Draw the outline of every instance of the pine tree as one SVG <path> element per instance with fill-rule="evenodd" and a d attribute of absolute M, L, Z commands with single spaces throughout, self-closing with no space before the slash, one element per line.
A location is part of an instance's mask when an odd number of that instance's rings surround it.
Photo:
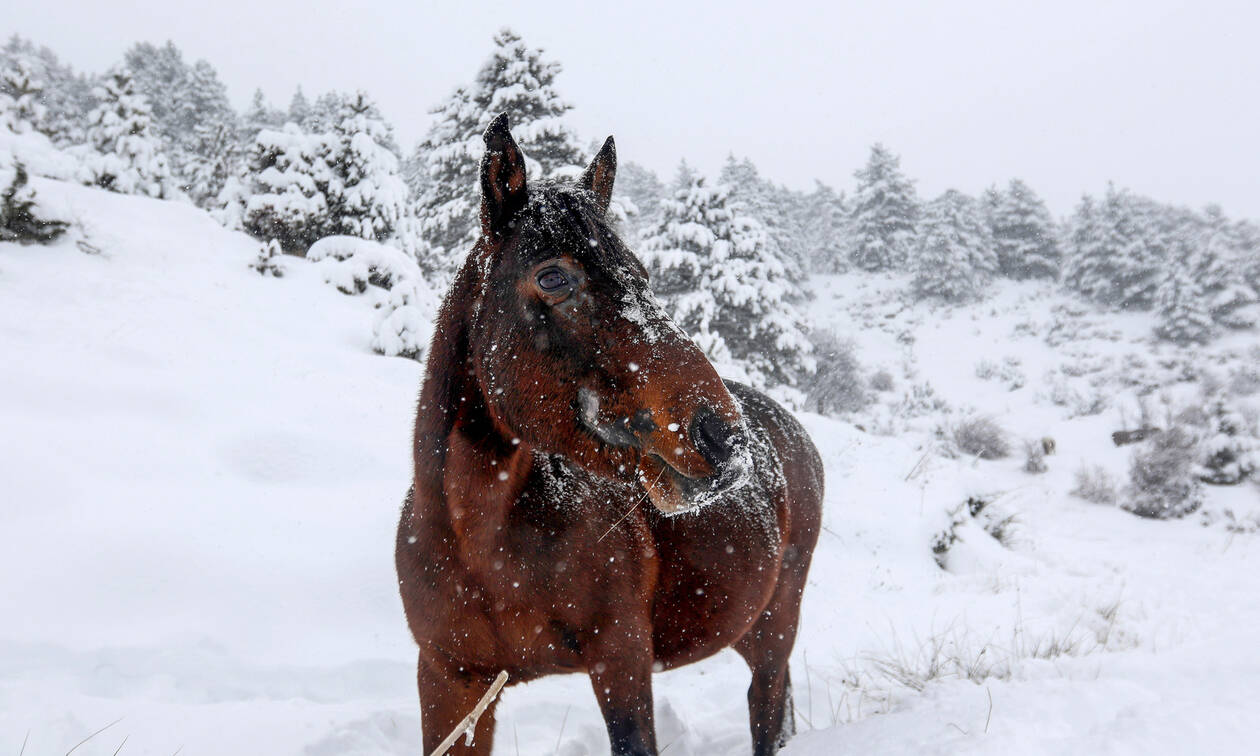
<path fill-rule="evenodd" d="M 1002 275 L 1019 280 L 1038 278 L 1058 279 L 1061 255 L 1054 222 L 1044 203 L 1028 186 L 1018 179 L 1012 179 L 1005 192 L 986 192 L 984 202 L 998 260 L 999 271 Z"/>
<path fill-rule="evenodd" d="M 407 197 L 407 188 L 398 174 L 398 159 L 385 145 L 392 139 L 390 129 L 366 94 L 359 92 L 342 103 L 332 133 L 337 145 L 329 166 L 339 175 L 331 214 L 342 233 L 382 242 L 392 234 L 404 211 Z"/>
<path fill-rule="evenodd" d="M 240 161 L 240 145 L 236 115 L 229 102 L 225 88 L 215 71 L 207 62 L 199 60 L 190 69 L 186 94 L 180 105 L 179 117 L 183 124 L 177 148 L 181 158 L 183 179 L 188 193 L 195 203 L 202 208 L 211 206 Z"/>
<path fill-rule="evenodd" d="M 329 198 L 338 194 L 336 173 L 331 164 L 337 151 L 337 144 L 327 135 L 304 134 L 295 124 L 287 124 L 282 131 L 264 130 L 259 132 L 249 150 L 240 176 L 229 182 L 221 196 L 224 206 L 220 219 L 230 226 L 235 219 L 243 230 L 260 240 L 277 240 L 285 252 L 303 255 L 314 241 L 338 231 Z"/>
<path fill-rule="evenodd" d="M 478 171 L 483 148 L 481 134 L 494 116 L 501 112 L 511 113 L 516 139 L 525 155 L 530 176 L 576 175 L 587 160 L 579 142 L 562 120 L 572 107 L 557 94 L 554 83 L 562 68 L 559 63 L 545 60 L 541 49 L 529 48 L 517 35 L 506 29 L 494 36 L 495 48 L 470 87 L 459 87 L 446 101 L 433 110 L 434 123 L 411 159 L 412 189 L 421 189 L 416 210 L 431 255 L 420 263 L 426 274 L 436 281 L 451 277 L 478 236 Z M 415 180 L 414 176 L 423 170 L 426 181 Z"/>
<path fill-rule="evenodd" d="M 1180 247 L 1195 250 L 1195 267 L 1191 273 L 1203 290 L 1209 312 L 1214 322 L 1229 328 L 1241 329 L 1255 326 L 1255 321 L 1248 313 L 1248 309 L 1260 300 L 1260 295 L 1246 278 L 1248 257 L 1260 253 L 1256 248 L 1248 249 L 1248 242 L 1239 225 L 1230 223 L 1218 206 L 1210 206 L 1205 212 L 1200 222 L 1185 225 L 1179 236 Z"/>
<path fill-rule="evenodd" d="M 1150 309 L 1154 303 L 1160 269 L 1166 256 L 1165 239 L 1157 226 L 1160 213 L 1152 204 L 1109 186 L 1103 201 L 1097 204 L 1087 197 L 1079 207 L 1072 223 L 1070 253 L 1065 265 L 1064 282 L 1069 288 L 1098 303 L 1121 309 Z"/>
<path fill-rule="evenodd" d="M 997 273 L 997 259 L 990 234 L 976 202 L 960 192 L 949 190 L 927 205 L 920 227 L 921 235 L 912 266 L 915 274 L 912 286 L 917 297 L 939 299 L 952 303 L 962 303 L 980 299 L 987 285 Z"/>
<path fill-rule="evenodd" d="M 36 192 L 29 186 L 27 173 L 23 164 L 16 163 L 13 180 L 0 193 L 0 242 L 7 242 L 48 244 L 60 237 L 69 228 L 69 222 L 60 219 L 41 217 L 36 208 Z"/>
<path fill-rule="evenodd" d="M 848 233 L 847 220 L 849 212 L 843 193 L 838 194 L 829 186 L 820 182 L 816 182 L 814 191 L 807 196 L 804 208 L 807 218 L 804 224 L 804 234 L 813 272 L 822 273 L 844 273 L 848 267 Z"/>
<path fill-rule="evenodd" d="M 649 169 L 636 163 L 627 161 L 618 166 L 616 182 L 616 194 L 622 202 L 627 202 L 633 210 L 627 224 L 627 237 L 629 241 L 637 241 L 659 224 L 661 208 L 666 192 L 665 187 L 656 174 Z"/>
<path fill-rule="evenodd" d="M 788 190 L 763 178 L 750 159 L 737 160 L 732 153 L 727 159 L 719 175 L 720 184 L 729 187 L 733 212 L 756 219 L 765 230 L 770 253 L 782 260 L 789 278 L 796 286 L 791 296 L 796 300 L 804 299 L 804 293 L 800 286 L 808 276 L 808 264 L 803 240 L 804 231 L 796 211 L 802 200 Z"/>
<path fill-rule="evenodd" d="M 1208 342 L 1213 335 L 1214 327 L 1202 288 L 1191 273 L 1196 264 L 1194 260 L 1181 260 L 1171 265 L 1158 289 L 1156 334 L 1161 338 L 1182 345 L 1194 343 L 1202 344 Z"/>
<path fill-rule="evenodd" d="M 287 114 L 288 121 L 301 125 L 305 123 L 310 116 L 311 112 L 311 107 L 300 86 L 299 85 L 290 101 Z"/>
<path fill-rule="evenodd" d="M 919 211 L 917 199 L 912 182 L 901 173 L 898 158 L 880 144 L 874 144 L 867 165 L 854 174 L 859 183 L 853 201 L 850 221 L 851 241 L 850 258 L 856 266 L 867 271 L 891 270 L 905 266 L 914 245 L 916 223 Z"/>
<path fill-rule="evenodd" d="M 770 251 L 765 229 L 753 218 L 734 215 L 728 205 L 729 190 L 721 186 L 712 187 L 683 170 L 673 199 L 662 202 L 662 217 L 656 231 L 645 241 L 643 259 L 651 274 L 653 289 L 679 324 L 711 358 L 720 363 L 738 362 L 748 373 L 753 382 L 763 386 L 775 384 L 796 385 L 814 369 L 812 348 L 800 323 L 801 319 L 790 300 L 792 285 L 781 262 Z"/>
<path fill-rule="evenodd" d="M 246 145 L 252 144 L 259 132 L 265 129 L 280 129 L 286 123 L 286 115 L 275 108 L 271 107 L 261 89 L 256 89 L 252 97 L 250 106 L 242 116 L 241 135 L 242 143 Z"/>
<path fill-rule="evenodd" d="M 100 104 L 90 113 L 87 134 L 89 149 L 79 151 L 84 163 L 79 176 L 85 183 L 121 193 L 167 198 L 175 195 L 166 157 L 162 152 L 159 138 L 153 133 L 152 120 L 147 100 L 136 92 L 130 73 L 125 67 L 118 66 L 106 74 L 95 92 Z"/>
<path fill-rule="evenodd" d="M 24 56 L 15 58 L 0 70 L 0 126 L 19 134 L 37 130 L 45 120 L 45 109 L 42 103 L 43 83 L 38 79 L 28 58 Z"/>
<path fill-rule="evenodd" d="M 50 49 L 33 45 L 29 40 L 13 35 L 0 50 L 0 70 L 13 68 L 20 64 L 28 69 L 33 80 L 39 83 L 41 90 L 37 101 L 43 110 L 42 116 L 35 124 L 35 128 L 49 137 L 57 145 L 63 147 L 82 142 L 87 115 L 94 105 L 91 85 L 84 76 L 75 73 L 69 66 L 62 64 Z M 0 79 L 0 92 L 16 98 L 16 93 Z"/>

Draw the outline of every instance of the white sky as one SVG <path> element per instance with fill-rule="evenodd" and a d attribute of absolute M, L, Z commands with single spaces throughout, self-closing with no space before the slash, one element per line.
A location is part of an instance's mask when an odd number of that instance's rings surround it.
<path fill-rule="evenodd" d="M 474 75 L 499 27 L 509 26 L 566 66 L 557 87 L 575 106 L 572 122 L 588 141 L 615 133 L 621 157 L 646 164 L 668 179 L 680 157 L 713 172 L 728 152 L 750 156 L 769 177 L 803 189 L 816 177 L 848 191 L 871 142 L 881 140 L 902 156 L 902 166 L 928 197 L 951 187 L 975 194 L 990 183 L 1019 175 L 1044 195 L 1056 215 L 1068 212 L 1083 191 L 1100 192 L 1109 180 L 1166 201 L 1198 206 L 1218 201 L 1230 215 L 1260 218 L 1260 4 L 1254 1 L 1178 3 L 1162 0 L 1018 2 L 720 2 L 637 0 L 631 3 L 321 2 L 217 0 L 213 3 L 52 1 L 15 3 L 4 15 L 9 29 L 48 46 L 77 68 L 101 72 L 136 40 L 175 41 L 189 61 L 204 57 L 215 66 L 241 108 L 259 85 L 277 106 L 285 106 L 297 84 L 311 97 L 325 90 L 365 88 L 379 101 L 407 152 L 429 124 L 428 109 Z"/>

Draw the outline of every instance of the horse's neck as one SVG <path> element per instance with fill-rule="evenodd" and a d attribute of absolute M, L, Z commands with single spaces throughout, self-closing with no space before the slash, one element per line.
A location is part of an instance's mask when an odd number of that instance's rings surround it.
<path fill-rule="evenodd" d="M 476 511 L 483 522 L 493 522 L 504 516 L 511 503 L 499 474 L 507 472 L 511 483 L 519 482 L 528 471 L 532 453 L 523 445 L 515 445 L 501 435 L 486 408 L 483 391 L 474 374 L 469 343 L 470 320 L 479 298 L 477 253 L 472 254 L 461 269 L 439 314 L 426 365 L 426 374 L 420 396 L 415 427 L 414 450 L 416 501 L 432 516 L 451 519 L 452 525 Z"/>

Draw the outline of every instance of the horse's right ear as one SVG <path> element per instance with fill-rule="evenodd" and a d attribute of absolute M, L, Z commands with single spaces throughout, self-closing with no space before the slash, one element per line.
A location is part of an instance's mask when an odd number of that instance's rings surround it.
<path fill-rule="evenodd" d="M 615 179 L 616 167 L 616 152 L 613 137 L 609 136 L 602 147 L 583 174 L 580 180 L 581 187 L 594 194 L 601 212 L 606 212 L 610 203 Z"/>
<path fill-rule="evenodd" d="M 501 113 L 493 119 L 484 134 L 486 148 L 481 165 L 481 220 L 483 234 L 488 237 L 501 237 L 526 201 L 526 167 L 523 155 L 510 134 L 507 113 Z"/>

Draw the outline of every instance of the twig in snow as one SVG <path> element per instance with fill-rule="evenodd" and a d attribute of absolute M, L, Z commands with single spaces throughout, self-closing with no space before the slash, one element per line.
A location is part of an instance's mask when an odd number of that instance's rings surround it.
<path fill-rule="evenodd" d="M 457 725 L 454 729 L 437 747 L 429 756 L 443 756 L 462 735 L 473 733 L 480 717 L 499 693 L 508 680 L 508 675 L 507 671 L 501 671 L 489 688 L 473 708 Z"/>
<path fill-rule="evenodd" d="M 566 709 L 562 717 L 562 721 L 556 744 L 554 751 L 558 754 L 561 743 L 561 741 L 567 720 L 567 716 L 571 707 L 571 704 L 566 706 Z"/>
<path fill-rule="evenodd" d="M 68 756 L 81 746 L 93 738 L 97 735 L 113 726 L 124 719 L 121 717 L 92 733 L 78 743 L 66 752 L 65 756 Z"/>
<path fill-rule="evenodd" d="M 30 730 L 28 729 L 25 734 L 23 742 L 18 756 L 23 756 L 29 737 Z"/>
<path fill-rule="evenodd" d="M 115 751 L 112 756 L 118 756 L 125 744 L 129 738 L 129 735 L 125 736 L 123 740 Z"/>
<path fill-rule="evenodd" d="M 985 735 L 988 732 L 993 708 L 993 701 L 990 689 L 986 685 L 986 692 L 988 696 L 988 700 L 989 704 L 984 731 Z"/>

